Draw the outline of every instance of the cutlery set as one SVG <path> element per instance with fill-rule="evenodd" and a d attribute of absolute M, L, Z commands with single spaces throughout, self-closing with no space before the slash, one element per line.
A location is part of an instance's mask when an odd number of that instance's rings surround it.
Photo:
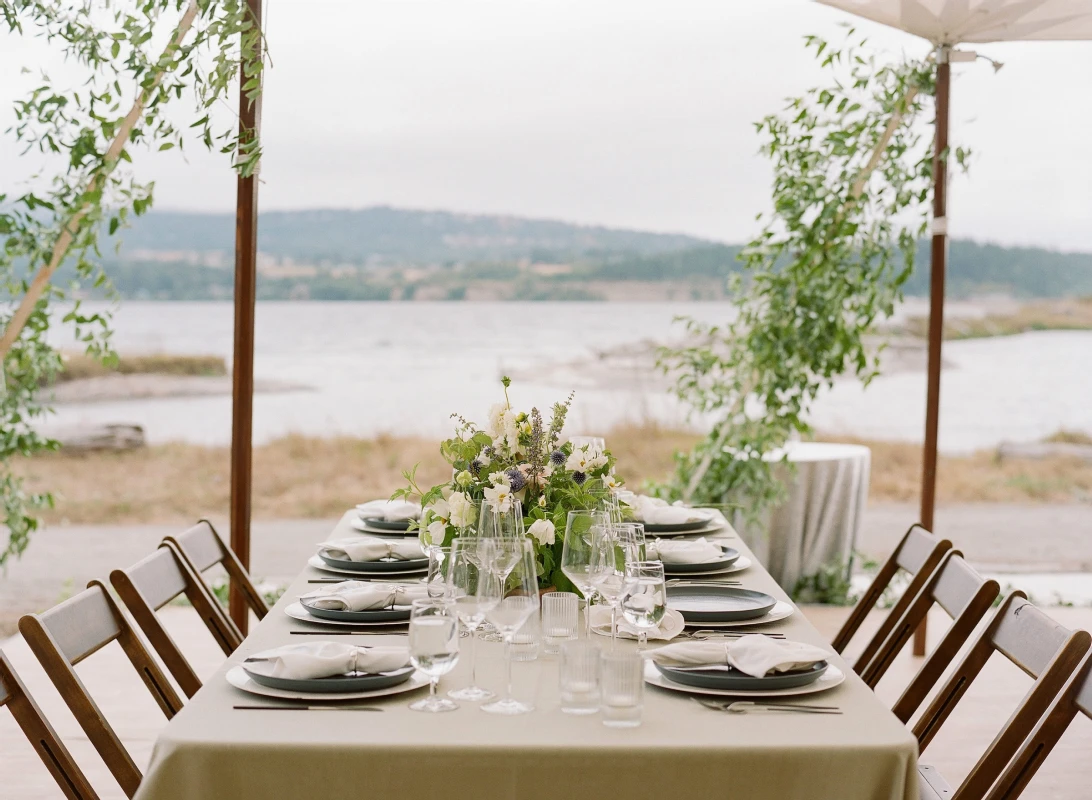
<path fill-rule="evenodd" d="M 722 712 L 738 714 L 771 712 L 817 714 L 843 714 L 839 707 L 833 706 L 746 701 L 717 701 L 694 697 L 690 698 L 705 708 Z"/>

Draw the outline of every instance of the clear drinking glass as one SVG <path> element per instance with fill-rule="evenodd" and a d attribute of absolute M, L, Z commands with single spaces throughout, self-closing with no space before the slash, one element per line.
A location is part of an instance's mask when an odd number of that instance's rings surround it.
<path fill-rule="evenodd" d="M 428 697 L 415 702 L 409 706 L 410 710 L 429 712 L 443 712 L 456 710 L 459 706 L 450 700 L 438 697 L 436 691 L 439 678 L 453 669 L 458 659 L 459 640 L 457 619 L 451 601 L 431 599 L 421 599 L 413 602 L 408 635 L 410 656 L 412 665 L 430 677 L 430 691 Z"/>
<path fill-rule="evenodd" d="M 611 609 L 612 624 L 611 641 L 612 647 L 616 644 L 617 638 L 618 605 L 622 591 L 624 576 L 625 555 L 620 546 L 615 524 L 603 524 L 592 527 L 592 583 L 597 593 L 607 601 Z"/>
<path fill-rule="evenodd" d="M 612 526 L 623 554 L 625 563 L 646 560 L 646 544 L 645 529 L 643 523 L 635 522 L 617 522 Z"/>
<path fill-rule="evenodd" d="M 454 609 L 459 620 L 469 632 L 471 673 L 470 686 L 450 691 L 449 696 L 468 702 L 478 702 L 491 699 L 495 696 L 493 692 L 478 686 L 476 679 L 476 647 L 477 633 L 485 619 L 486 607 L 490 600 L 488 593 L 484 598 L 478 595 L 478 583 L 483 572 L 477 557 L 478 541 L 472 537 L 460 538 L 453 543 L 450 561 L 449 578 Z"/>
<path fill-rule="evenodd" d="M 542 642 L 540 613 L 533 613 L 514 634 L 511 646 L 511 657 L 514 662 L 525 662 L 537 660 Z"/>
<path fill-rule="evenodd" d="M 602 511 L 578 510 L 568 512 L 561 562 L 562 573 L 578 588 L 585 598 L 585 621 L 586 637 L 591 636 L 590 600 L 597 571 L 603 570 L 595 557 L 593 530 L 609 523 L 609 519 Z"/>
<path fill-rule="evenodd" d="M 657 627 L 663 619 L 666 612 L 666 589 L 664 567 L 660 561 L 638 561 L 626 563 L 620 606 L 625 619 L 638 629 L 638 650 L 644 649 L 649 631 Z"/>
<path fill-rule="evenodd" d="M 643 704 L 643 659 L 635 653 L 612 651 L 601 654 L 601 700 L 600 709 L 603 716 L 603 723 L 608 726 L 624 728 L 640 726 Z"/>
<path fill-rule="evenodd" d="M 559 683 L 562 713 L 578 715 L 595 714 L 599 710 L 600 692 L 601 653 L 598 646 L 587 640 L 576 640 L 562 643 L 560 649 L 560 660 Z"/>
<path fill-rule="evenodd" d="M 512 695 L 512 665 L 511 650 L 513 637 L 527 619 L 539 611 L 538 581 L 535 566 L 533 545 L 530 540 L 524 538 L 517 542 L 503 542 L 502 546 L 518 546 L 519 555 L 505 580 L 493 573 L 488 573 L 488 580 L 479 580 L 478 593 L 487 607 L 486 616 L 503 636 L 505 645 L 506 679 L 506 693 L 504 697 L 482 706 L 482 710 L 492 713 L 510 715 L 526 713 L 534 709 L 531 705 L 517 700 Z"/>
<path fill-rule="evenodd" d="M 433 545 L 428 548 L 429 565 L 426 580 L 426 590 L 429 597 L 435 599 L 451 597 L 450 573 L 452 547 L 446 547 Z"/>
<path fill-rule="evenodd" d="M 564 641 L 576 639 L 579 613 L 578 596 L 570 592 L 549 592 L 541 596 L 542 610 L 542 619 L 541 626 L 545 653 L 556 654 Z"/>
<path fill-rule="evenodd" d="M 593 451 L 601 453 L 606 450 L 604 437 L 584 436 L 569 437 L 569 442 L 574 449 L 580 449 L 586 447 Z"/>

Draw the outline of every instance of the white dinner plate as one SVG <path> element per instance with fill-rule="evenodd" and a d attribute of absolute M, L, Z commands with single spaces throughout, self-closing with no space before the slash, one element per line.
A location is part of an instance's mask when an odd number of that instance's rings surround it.
<path fill-rule="evenodd" d="M 319 625 L 346 626 L 359 628 L 388 627 L 406 626 L 410 620 L 379 621 L 371 622 L 353 622 L 318 618 L 308 612 L 298 601 L 285 607 L 285 613 L 291 618 Z"/>
<path fill-rule="evenodd" d="M 682 633 L 685 627 L 685 622 L 681 613 L 668 607 L 661 623 L 662 634 L 656 637 L 648 636 L 648 642 L 662 641 L 672 639 Z M 637 636 L 622 630 L 622 619 L 620 614 L 618 639 L 637 640 Z M 611 633 L 609 625 L 605 628 L 593 626 L 592 631 L 598 635 L 610 637 Z"/>
<path fill-rule="evenodd" d="M 693 572 L 672 572 L 669 565 L 665 565 L 665 574 L 668 579 L 686 579 L 706 577 L 717 577 L 735 573 L 742 571 L 750 567 L 753 563 L 747 556 L 741 555 L 732 565 L 727 568 L 713 571 Z"/>
<path fill-rule="evenodd" d="M 421 576 L 427 574 L 427 566 L 425 569 L 401 570 L 396 571 L 368 572 L 341 569 L 329 565 L 316 554 L 310 557 L 307 564 L 312 567 L 321 571 L 338 575 L 349 575 L 357 578 L 376 579 L 383 580 L 395 578 L 399 576 Z"/>
<path fill-rule="evenodd" d="M 665 678 L 651 661 L 645 663 L 645 682 L 664 689 L 685 693 L 727 697 L 780 697 L 812 694 L 825 691 L 841 684 L 845 679 L 845 674 L 836 666 L 831 663 L 821 677 L 812 683 L 798 687 L 775 690 L 732 690 L 698 687 L 676 683 Z"/>
<path fill-rule="evenodd" d="M 416 529 L 409 531 L 402 531 L 391 529 L 374 527 L 363 520 L 354 516 L 348 521 L 351 527 L 359 532 L 377 536 L 395 538 L 417 537 L 420 532 Z"/>
<path fill-rule="evenodd" d="M 364 699 L 404 693 L 428 686 L 429 680 L 427 676 L 418 670 L 406 681 L 395 686 L 368 691 L 329 693 L 315 693 L 281 690 L 259 684 L 250 678 L 241 666 L 236 665 L 227 672 L 225 677 L 229 684 L 245 692 L 268 697 L 291 700 L 297 700 L 313 702 L 320 701 Z"/>
<path fill-rule="evenodd" d="M 687 627 L 696 628 L 721 628 L 730 629 L 747 626 L 751 626 L 778 621 L 791 616 L 794 612 L 794 608 L 791 604 L 784 601 L 777 601 L 772 609 L 764 616 L 752 619 L 727 622 L 694 622 Z"/>

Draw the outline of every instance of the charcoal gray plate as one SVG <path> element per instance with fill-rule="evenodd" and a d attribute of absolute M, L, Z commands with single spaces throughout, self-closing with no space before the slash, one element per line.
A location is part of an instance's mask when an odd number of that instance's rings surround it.
<path fill-rule="evenodd" d="M 408 530 L 411 520 L 408 519 L 389 521 L 382 518 L 366 517 L 361 517 L 364 524 L 374 528 L 390 531 L 405 532 Z"/>
<path fill-rule="evenodd" d="M 667 586 L 667 605 L 681 612 L 687 624 L 707 622 L 728 622 L 754 619 L 763 616 L 774 607 L 776 600 L 767 594 L 752 590 L 726 586 L 704 585 L 694 583 Z"/>
<path fill-rule="evenodd" d="M 407 606 L 403 607 L 361 611 L 351 611 L 319 608 L 308 603 L 308 598 L 300 598 L 299 603 L 307 612 L 316 618 L 342 622 L 351 622 L 372 623 L 379 622 L 408 621 L 411 613 L 411 608 Z"/>
<path fill-rule="evenodd" d="M 424 557 L 418 559 L 398 560 L 387 560 L 360 562 L 336 559 L 326 555 L 325 551 L 321 550 L 317 553 L 322 561 L 332 567 L 343 570 L 364 573 L 375 573 L 392 571 L 401 572 L 407 572 L 419 570 L 427 571 L 429 559 Z"/>
<path fill-rule="evenodd" d="M 398 537 L 419 536 L 419 530 L 382 528 L 377 527 L 358 517 L 354 517 L 349 520 L 349 525 L 356 531 L 378 537 Z"/>
<path fill-rule="evenodd" d="M 713 571 L 727 568 L 734 564 L 740 557 L 739 551 L 729 547 L 721 545 L 724 554 L 723 558 L 714 561 L 694 564 L 664 564 L 664 570 L 667 575 L 683 574 L 687 573 Z"/>
<path fill-rule="evenodd" d="M 674 524 L 658 524 L 644 523 L 644 528 L 646 533 L 679 533 L 690 532 L 707 527 L 713 521 L 710 519 L 701 519 L 696 521 Z"/>
<path fill-rule="evenodd" d="M 377 690 L 394 686 L 409 680 L 415 670 L 411 665 L 389 673 L 355 673 L 318 679 L 294 679 L 270 677 L 247 669 L 245 662 L 240 665 L 249 677 L 258 684 L 279 690 L 315 693 L 334 693 Z"/>
<path fill-rule="evenodd" d="M 711 670 L 679 669 L 656 664 L 656 667 L 663 676 L 676 683 L 696 687 L 730 690 L 769 691 L 794 688 L 807 685 L 818 680 L 829 666 L 825 660 L 803 670 L 758 677 L 751 676 L 734 669 L 720 670 Z"/>

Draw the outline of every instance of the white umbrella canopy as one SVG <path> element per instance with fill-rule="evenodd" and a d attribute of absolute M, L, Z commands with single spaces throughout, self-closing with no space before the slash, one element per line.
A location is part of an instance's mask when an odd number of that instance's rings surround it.
<path fill-rule="evenodd" d="M 1027 40 L 1092 40 L 1092 3 L 1087 0 L 817 0 L 821 3 L 847 11 L 861 17 L 911 33 L 938 45 Z"/>

